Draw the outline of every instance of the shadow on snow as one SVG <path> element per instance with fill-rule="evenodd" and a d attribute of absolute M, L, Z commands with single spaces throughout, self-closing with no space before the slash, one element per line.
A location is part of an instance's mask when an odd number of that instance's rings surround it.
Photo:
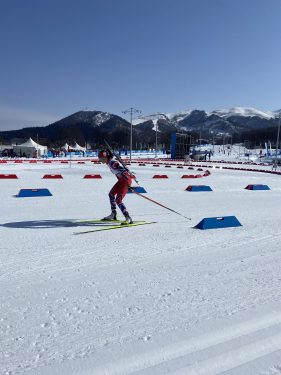
<path fill-rule="evenodd" d="M 37 229 L 46 228 L 69 227 L 83 227 L 87 226 L 102 227 L 117 225 L 120 225 L 120 223 L 110 222 L 103 222 L 91 220 L 87 221 L 88 220 L 73 220 L 69 219 L 67 220 L 38 220 L 30 221 L 12 222 L 0 224 L 0 226 L 8 228 L 26 228 Z"/>

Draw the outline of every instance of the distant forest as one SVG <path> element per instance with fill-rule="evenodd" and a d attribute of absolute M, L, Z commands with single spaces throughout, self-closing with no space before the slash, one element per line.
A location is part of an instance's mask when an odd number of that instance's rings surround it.
<path fill-rule="evenodd" d="M 129 149 L 130 141 L 130 128 L 116 127 L 113 131 L 112 127 L 110 130 L 105 128 L 93 127 L 87 124 L 78 124 L 74 126 L 62 127 L 58 126 L 46 127 L 34 127 L 11 131 L 0 132 L 0 144 L 11 143 L 21 143 L 25 141 L 30 137 L 35 141 L 50 148 L 58 148 L 62 146 L 66 143 L 71 144 L 77 143 L 82 146 L 87 145 L 94 149 L 99 148 L 103 146 L 103 140 L 106 139 L 117 148 L 122 149 Z M 275 147 L 277 138 L 277 127 L 272 127 L 242 132 L 238 134 L 228 135 L 217 135 L 211 139 L 209 132 L 202 131 L 202 133 L 180 131 L 181 133 L 190 135 L 190 143 L 194 145 L 201 142 L 209 143 L 222 144 L 247 143 L 247 148 L 253 148 L 258 147 L 266 142 L 270 141 L 273 147 Z M 133 149 L 145 149 L 154 148 L 156 143 L 156 133 L 152 130 L 145 133 L 133 128 Z M 158 149 L 162 148 L 168 150 L 170 147 L 172 130 L 164 132 L 158 132 L 157 137 Z"/>

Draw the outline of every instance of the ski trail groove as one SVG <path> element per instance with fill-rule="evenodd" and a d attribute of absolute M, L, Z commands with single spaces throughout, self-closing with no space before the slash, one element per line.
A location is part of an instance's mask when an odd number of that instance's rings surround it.
<path fill-rule="evenodd" d="M 259 340 L 251 344 L 242 346 L 241 348 L 227 352 L 201 362 L 195 365 L 185 367 L 175 371 L 171 373 L 174 375 L 218 375 L 226 371 L 242 365 L 246 363 L 279 350 L 281 349 L 281 334 L 279 333 L 268 338 Z"/>
<path fill-rule="evenodd" d="M 2 263 L 5 267 L 5 272 L 0 277 L 2 280 L 12 275 L 14 279 L 28 275 L 40 273 L 43 269 L 47 272 L 54 272 L 70 270 L 77 268 L 77 264 L 71 264 L 68 266 L 59 266 L 55 263 L 46 263 L 42 265 L 38 265 L 38 258 L 31 258 L 28 260 L 29 268 L 25 269 L 18 267 L 15 269 L 16 262 L 12 262 Z M 228 245 L 228 248 L 233 247 L 238 247 L 242 245 L 252 243 L 264 241 L 272 241 L 276 242 L 277 238 L 281 238 L 281 234 L 279 235 L 274 235 L 264 236 L 253 239 L 243 239 L 234 241 Z M 143 256 L 140 260 L 142 264 L 148 264 L 158 259 L 160 254 L 162 260 L 170 258 L 170 254 L 165 255 L 160 252 L 156 252 L 152 255 Z M 66 256 L 68 260 L 74 259 L 78 259 L 81 257 L 91 256 L 94 251 L 90 251 Z M 116 265 L 116 262 L 112 262 L 111 257 L 102 262 L 98 262 L 100 267 L 107 267 Z M 80 268 L 85 267 L 89 267 L 89 265 L 96 265 L 97 260 L 91 261 L 87 260 L 82 262 L 79 266 Z M 200 245 L 192 246 L 188 247 L 188 253 L 195 250 L 206 247 L 205 243 Z M 56 254 L 56 259 L 57 263 L 61 259 L 65 259 L 67 252 L 63 252 L 60 254 Z M 40 258 L 40 261 L 44 259 L 49 260 L 50 254 L 46 255 Z M 224 246 L 219 240 L 215 246 Z M 187 250 L 178 252 L 179 257 L 181 253 L 185 255 Z M 8 265 L 15 266 L 8 268 Z M 221 252 L 221 249 L 217 250 Z"/>
<path fill-rule="evenodd" d="M 95 375 L 128 375 L 138 371 L 142 370 L 165 363 L 180 357 L 186 356 L 192 353 L 201 351 L 219 344 L 225 343 L 240 337 L 245 336 L 281 323 L 281 316 L 280 312 L 273 312 L 262 317 L 241 322 L 230 327 L 205 334 L 188 340 L 184 340 L 158 349 L 150 351 L 141 355 L 137 355 L 114 362 L 95 369 Z M 203 361 L 198 364 L 189 366 L 173 372 L 174 375 L 214 375 L 238 366 L 264 355 L 268 354 L 281 349 L 281 334 L 277 334 L 250 344 Z"/>

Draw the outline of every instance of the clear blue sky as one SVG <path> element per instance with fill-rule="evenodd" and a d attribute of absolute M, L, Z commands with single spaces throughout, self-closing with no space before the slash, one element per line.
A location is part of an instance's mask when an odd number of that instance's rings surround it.
<path fill-rule="evenodd" d="M 236 106 L 249 106 L 264 110 L 281 109 L 281 0 L 5 0 L 0 0 L 0 130 L 16 129 L 30 125 L 45 125 L 86 107 L 122 115 L 122 110 L 132 107 L 142 110 L 143 114 L 155 112 L 175 112 L 187 109 L 198 109 L 211 110 Z"/>

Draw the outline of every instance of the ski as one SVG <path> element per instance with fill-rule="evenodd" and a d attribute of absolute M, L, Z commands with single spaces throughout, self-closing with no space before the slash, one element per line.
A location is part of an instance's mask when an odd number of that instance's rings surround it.
<path fill-rule="evenodd" d="M 119 219 L 113 220 L 97 219 L 84 219 L 82 220 L 77 220 L 74 222 L 79 223 L 121 223 L 124 221 L 122 220 L 117 220 Z"/>
<path fill-rule="evenodd" d="M 72 233 L 75 235 L 84 234 L 90 233 L 103 231 L 117 229 L 132 227 L 143 225 L 153 224 L 157 222 L 150 222 L 138 221 L 140 222 L 135 222 L 131 224 L 125 224 L 125 223 L 113 225 L 105 227 L 99 227 L 95 229 L 79 232 Z"/>

